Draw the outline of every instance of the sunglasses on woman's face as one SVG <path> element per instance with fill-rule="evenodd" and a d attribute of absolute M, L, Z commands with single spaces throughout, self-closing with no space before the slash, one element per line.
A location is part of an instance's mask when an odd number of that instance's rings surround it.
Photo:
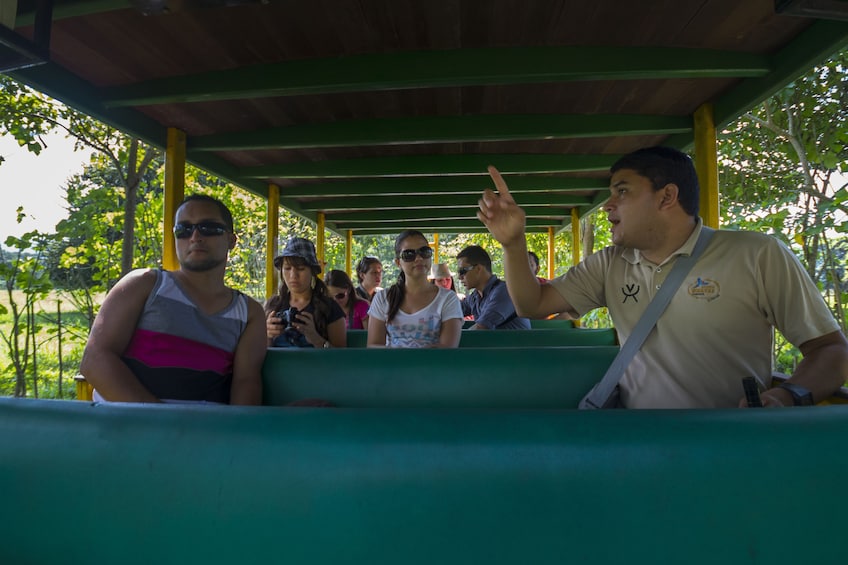
<path fill-rule="evenodd" d="M 433 249 L 428 246 L 424 246 L 416 250 L 412 249 L 405 249 L 400 252 L 400 258 L 405 262 L 414 262 L 416 255 L 417 255 L 424 259 L 430 259 L 433 255 Z"/>
<path fill-rule="evenodd" d="M 342 300 L 347 297 L 347 292 L 341 292 L 336 294 L 335 293 L 334 298 L 337 300 Z"/>
<path fill-rule="evenodd" d="M 227 227 L 223 224 L 216 222 L 207 221 L 194 224 L 186 222 L 181 222 L 175 225 L 173 230 L 175 238 L 180 239 L 189 238 L 196 229 L 202 236 L 208 237 L 211 236 L 220 236 L 227 232 Z"/>

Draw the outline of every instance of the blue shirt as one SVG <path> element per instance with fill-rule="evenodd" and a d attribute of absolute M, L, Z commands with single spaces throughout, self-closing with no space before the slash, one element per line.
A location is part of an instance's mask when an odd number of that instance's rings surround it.
<path fill-rule="evenodd" d="M 495 276 L 491 276 L 485 287 L 482 295 L 474 288 L 461 303 L 464 315 L 474 315 L 475 324 L 491 329 L 531 329 L 529 318 L 517 317 L 514 306 L 508 293 L 507 286 Z"/>

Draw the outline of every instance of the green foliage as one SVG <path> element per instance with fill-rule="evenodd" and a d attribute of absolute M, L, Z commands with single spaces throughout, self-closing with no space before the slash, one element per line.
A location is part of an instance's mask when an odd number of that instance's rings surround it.
<path fill-rule="evenodd" d="M 8 325 L 10 329 L 0 329 L 0 338 L 5 346 L 8 363 L 3 372 L 4 375 L 13 374 L 14 382 L 11 387 L 15 396 L 26 396 L 28 384 L 27 377 L 32 376 L 31 383 L 37 397 L 36 347 L 34 338 L 43 329 L 36 315 L 35 306 L 38 301 L 44 299 L 52 288 L 47 271 L 43 267 L 42 260 L 43 254 L 48 245 L 49 237 L 36 231 L 26 233 L 19 238 L 10 236 L 0 248 L 0 277 L 3 281 L 8 307 L 2 306 L 1 313 L 9 316 Z M 0 381 L 0 385 L 4 388 L 10 387 L 10 383 Z M 23 300 L 14 292 L 16 289 L 22 291 Z"/>
<path fill-rule="evenodd" d="M 838 173 L 845 171 L 848 158 L 848 51 L 843 51 L 825 64 L 815 68 L 777 93 L 760 106 L 745 114 L 720 135 L 722 202 L 722 225 L 774 234 L 795 250 L 808 273 L 826 293 L 826 300 L 845 331 L 848 305 L 843 298 L 848 290 L 844 275 L 845 220 L 848 215 L 848 197 L 844 181 L 838 180 Z"/>

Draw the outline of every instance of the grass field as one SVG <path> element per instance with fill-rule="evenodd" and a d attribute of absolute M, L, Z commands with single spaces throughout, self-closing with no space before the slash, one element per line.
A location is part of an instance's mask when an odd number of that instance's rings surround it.
<path fill-rule="evenodd" d="M 72 303 L 57 293 L 37 303 L 35 309 L 38 328 L 34 358 L 30 341 L 30 356 L 26 371 L 26 388 L 28 397 L 35 397 L 33 378 L 35 374 L 39 398 L 75 398 L 75 384 L 73 378 L 77 374 L 85 341 L 87 324 L 85 317 L 77 311 Z M 4 291 L 0 295 L 0 302 L 9 312 L 0 316 L 0 334 L 3 338 L 0 342 L 0 395 L 9 396 L 15 394 L 16 372 L 7 341 L 11 339 L 13 330 L 12 315 L 8 293 Z M 60 371 L 59 361 L 58 310 L 61 306 L 62 330 L 62 366 Z M 12 299 L 21 309 L 26 296 L 21 291 L 13 291 Z M 23 333 L 18 339 L 19 347 L 23 350 Z M 61 374 L 61 393 L 59 379 Z"/>

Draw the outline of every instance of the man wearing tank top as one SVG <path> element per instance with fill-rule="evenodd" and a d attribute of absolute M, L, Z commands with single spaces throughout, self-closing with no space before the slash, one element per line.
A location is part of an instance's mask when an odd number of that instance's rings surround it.
<path fill-rule="evenodd" d="M 191 195 L 177 209 L 174 229 L 176 253 L 180 265 L 177 270 L 139 269 L 129 273 L 109 292 L 97 316 L 84 352 L 80 371 L 95 389 L 95 399 L 116 402 L 197 402 L 256 405 L 261 403 L 261 368 L 266 350 L 265 318 L 258 302 L 223 284 L 228 253 L 236 244 L 232 215 L 223 203 L 205 195 Z"/>

